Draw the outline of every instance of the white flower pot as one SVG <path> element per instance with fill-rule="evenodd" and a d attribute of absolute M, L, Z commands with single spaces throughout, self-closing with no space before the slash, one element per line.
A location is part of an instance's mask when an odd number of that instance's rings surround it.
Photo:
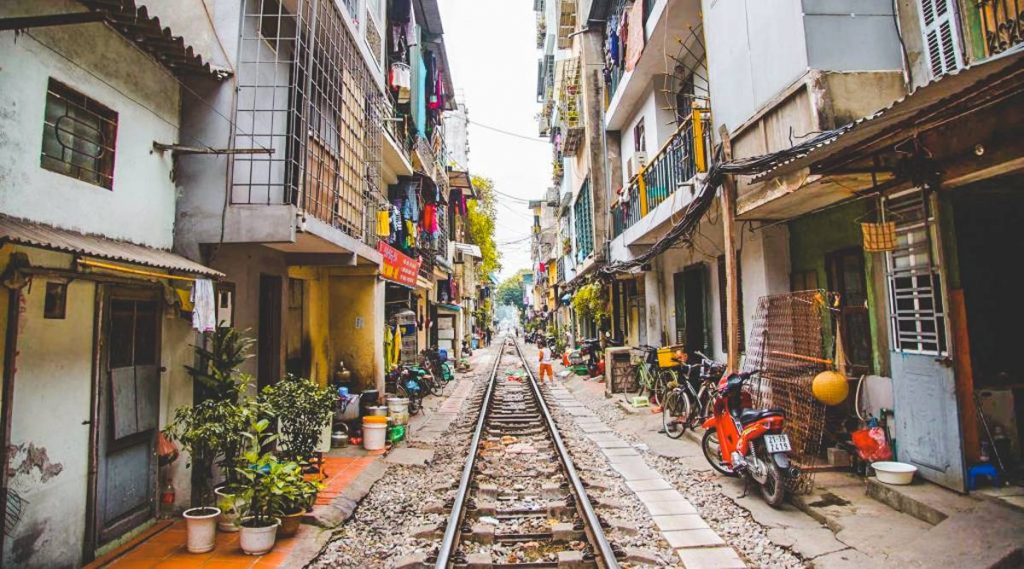
<path fill-rule="evenodd" d="M 216 530 L 216 520 L 221 513 L 220 509 L 212 507 L 200 507 L 187 510 L 182 514 L 186 520 L 187 534 L 187 550 L 192 553 L 205 553 L 213 550 L 215 546 Z"/>
<path fill-rule="evenodd" d="M 218 498 L 218 504 L 222 506 L 222 511 L 217 522 L 217 526 L 220 531 L 227 532 L 238 532 L 238 511 L 240 507 L 244 505 L 244 500 L 235 497 L 235 495 L 227 492 L 225 488 L 218 488 L 213 491 Z M 226 507 L 225 500 L 230 504 L 230 507 Z"/>
<path fill-rule="evenodd" d="M 277 518 L 273 518 L 273 523 L 267 526 L 254 528 L 245 526 L 245 522 L 253 518 L 242 518 L 240 526 L 240 530 L 239 543 L 244 553 L 251 555 L 262 555 L 270 551 L 274 547 L 277 532 L 280 522 Z"/>

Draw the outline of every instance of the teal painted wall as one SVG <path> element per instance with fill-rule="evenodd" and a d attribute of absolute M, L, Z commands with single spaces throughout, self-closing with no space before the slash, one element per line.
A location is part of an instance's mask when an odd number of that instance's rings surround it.
<path fill-rule="evenodd" d="M 861 221 L 872 221 L 876 201 L 863 199 L 818 213 L 805 216 L 789 222 L 791 269 L 793 273 L 815 271 L 819 288 L 826 288 L 828 281 L 825 259 L 827 254 L 837 250 L 862 247 L 862 235 L 860 225 Z M 879 337 L 887 333 L 885 316 L 880 317 L 871 307 L 875 306 L 877 295 L 885 296 L 885 290 L 876 290 L 874 264 L 876 253 L 864 253 L 865 278 L 868 301 L 872 351 L 873 369 L 876 373 L 882 369 L 883 355 L 880 350 Z M 829 330 L 826 345 L 832 344 Z"/>

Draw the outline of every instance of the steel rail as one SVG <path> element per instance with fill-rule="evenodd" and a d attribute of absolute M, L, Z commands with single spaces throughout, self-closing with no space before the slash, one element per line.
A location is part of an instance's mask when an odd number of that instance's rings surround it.
<path fill-rule="evenodd" d="M 607 569 L 618 569 L 619 565 L 615 553 L 605 535 L 599 519 L 587 494 L 584 486 L 570 458 L 561 436 L 540 389 L 538 382 L 524 356 L 517 340 L 512 338 L 513 343 L 530 379 L 530 384 L 537 398 L 541 413 L 547 424 L 564 470 L 576 497 L 576 505 L 585 521 L 585 530 L 590 536 L 592 545 L 596 545 L 600 558 L 600 565 Z"/>
<path fill-rule="evenodd" d="M 438 552 L 435 569 L 447 569 L 451 557 L 455 552 L 461 532 L 461 528 L 465 513 L 466 498 L 469 494 L 470 486 L 482 436 L 493 396 L 497 372 L 508 341 L 507 337 L 501 344 L 498 352 L 495 356 L 487 387 L 480 409 L 481 409 L 468 451 L 467 458 L 462 474 L 440 548 Z"/>

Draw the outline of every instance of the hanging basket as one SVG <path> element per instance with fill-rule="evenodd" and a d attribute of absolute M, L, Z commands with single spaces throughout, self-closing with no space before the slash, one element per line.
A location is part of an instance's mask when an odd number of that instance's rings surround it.
<path fill-rule="evenodd" d="M 868 252 L 887 252 L 895 250 L 896 246 L 896 224 L 893 222 L 883 222 L 881 223 L 861 223 L 864 250 Z"/>

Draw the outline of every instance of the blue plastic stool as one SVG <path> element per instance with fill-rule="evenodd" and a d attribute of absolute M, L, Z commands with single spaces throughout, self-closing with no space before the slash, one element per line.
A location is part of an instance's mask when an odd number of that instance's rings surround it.
<path fill-rule="evenodd" d="M 988 479 L 991 486 L 999 486 L 999 475 L 998 471 L 994 465 L 990 463 L 981 463 L 970 467 L 967 473 L 967 488 L 970 492 L 976 489 L 977 479 L 980 476 Z"/>

